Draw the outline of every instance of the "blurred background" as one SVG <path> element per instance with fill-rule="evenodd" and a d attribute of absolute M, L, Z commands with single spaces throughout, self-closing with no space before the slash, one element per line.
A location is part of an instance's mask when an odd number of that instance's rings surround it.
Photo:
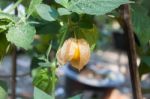
<path fill-rule="evenodd" d="M 76 99 L 81 99 L 77 97 L 81 97 L 83 99 L 132 99 L 132 89 L 130 75 L 128 62 L 128 58 L 126 53 L 126 49 L 128 46 L 125 41 L 123 29 L 121 27 L 118 21 L 113 16 L 108 14 L 108 15 L 93 17 L 95 23 L 98 28 L 98 30 L 96 46 L 91 56 L 90 62 L 87 65 L 81 72 L 76 71 L 67 64 L 64 66 L 58 67 L 56 74 L 58 78 L 55 95 L 56 95 L 57 99 L 65 99 L 72 96 L 77 95 Z M 35 75 L 41 73 L 46 76 L 42 78 L 36 78 L 42 85 L 39 87 L 41 88 L 46 86 L 47 78 L 47 70 L 43 69 L 44 70 L 39 70 L 35 69 L 37 66 L 37 61 L 39 60 L 32 55 L 36 55 L 36 53 L 32 51 L 25 52 L 25 51 L 17 47 L 16 52 L 17 52 L 16 57 L 16 62 L 17 66 L 16 71 L 16 99 L 33 99 L 33 95 L 34 85 L 38 83 L 35 84 L 33 79 Z M 0 80 L 4 81 L 8 87 L 9 99 L 11 99 L 12 91 L 12 76 L 13 68 L 12 66 L 13 62 L 13 58 L 14 58 L 12 54 L 8 54 L 1 60 L 0 65 Z M 35 44 L 34 50 L 38 53 L 43 54 L 48 47 L 49 42 L 54 35 L 43 33 L 42 31 L 46 29 L 50 29 L 54 28 L 53 32 L 58 31 L 59 27 L 55 22 L 52 26 L 50 24 L 48 28 L 39 28 L 38 32 L 41 32 L 44 34 L 37 34 L 35 38 L 34 44 Z M 150 99 L 150 74 L 146 74 L 141 77 L 141 83 L 143 94 L 144 99 Z M 0 6 L 5 13 L 13 4 L 8 0 L 0 0 Z M 20 4 L 17 9 L 20 11 L 18 16 L 25 14 L 25 10 L 24 5 Z M 136 46 L 140 46 L 138 38 L 135 38 Z M 55 49 L 54 48 L 50 54 L 50 58 L 54 56 Z M 141 59 L 137 57 L 137 64 L 140 65 Z M 10 13 L 14 13 L 13 11 Z"/>

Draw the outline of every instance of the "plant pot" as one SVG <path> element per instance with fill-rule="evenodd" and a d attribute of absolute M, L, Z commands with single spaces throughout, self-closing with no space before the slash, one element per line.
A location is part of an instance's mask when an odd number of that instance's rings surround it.
<path fill-rule="evenodd" d="M 95 65 L 89 64 L 82 70 L 80 72 L 72 67 L 70 64 L 65 65 L 67 66 L 63 66 L 65 67 L 64 71 L 65 69 L 66 83 L 65 90 L 67 94 L 68 97 L 74 95 L 83 91 L 89 90 L 92 91 L 98 91 L 102 93 L 106 93 L 113 89 L 118 87 L 122 85 L 124 81 L 124 78 L 122 74 L 115 73 L 109 70 L 105 69 L 104 68 L 99 70 L 95 68 L 94 66 Z M 95 69 L 94 71 L 94 67 Z"/>

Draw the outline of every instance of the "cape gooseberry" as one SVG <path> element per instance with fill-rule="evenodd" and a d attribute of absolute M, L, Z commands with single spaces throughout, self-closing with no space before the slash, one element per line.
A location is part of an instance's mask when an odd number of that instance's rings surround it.
<path fill-rule="evenodd" d="M 63 65 L 67 63 L 68 62 L 70 62 L 71 66 L 72 66 L 77 69 L 80 70 L 87 64 L 90 58 L 90 47 L 86 40 L 84 39 L 80 39 L 70 38 L 66 40 L 60 49 L 58 49 L 57 54 L 56 56 L 58 61 L 60 65 Z"/>

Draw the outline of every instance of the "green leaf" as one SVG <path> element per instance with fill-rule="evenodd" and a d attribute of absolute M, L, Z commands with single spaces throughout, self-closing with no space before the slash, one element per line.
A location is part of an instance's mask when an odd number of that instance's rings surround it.
<path fill-rule="evenodd" d="M 45 52 L 46 52 L 49 45 L 49 42 L 53 39 L 54 39 L 55 36 L 54 35 L 49 33 L 48 31 L 47 34 L 43 34 L 39 35 L 40 37 L 40 39 L 39 40 L 35 40 L 33 44 L 36 52 L 40 54 L 45 54 Z M 48 27 L 47 26 L 47 28 L 48 28 Z M 44 31 L 44 30 L 43 29 L 43 31 Z M 57 33 L 57 32 L 56 31 L 56 33 Z"/>
<path fill-rule="evenodd" d="M 132 6 L 133 10 L 132 11 L 132 19 L 134 30 L 140 40 L 141 44 L 143 45 L 147 44 L 150 39 L 150 32 L 149 34 L 150 30 L 150 17 L 148 17 L 148 13 L 146 9 L 141 6 Z"/>
<path fill-rule="evenodd" d="M 75 13 L 73 13 L 69 16 L 71 17 L 71 21 L 75 23 L 80 21 L 80 17 L 79 14 Z"/>
<path fill-rule="evenodd" d="M 141 57 L 143 62 L 150 66 L 150 56 L 143 56 L 145 57 Z"/>
<path fill-rule="evenodd" d="M 36 32 L 35 28 L 27 23 L 21 23 L 23 24 L 19 24 L 13 27 L 12 27 L 9 29 L 7 35 L 6 33 L 7 40 L 19 47 L 26 49 L 32 48 L 31 47 L 31 43 L 33 42 L 34 38 L 33 38 Z"/>
<path fill-rule="evenodd" d="M 36 56 L 38 57 L 33 57 L 31 62 L 30 69 L 31 71 L 39 67 L 40 67 L 39 64 L 39 62 L 44 62 L 46 60 L 45 56 L 41 57 L 44 59 L 39 59 L 40 56 Z M 32 75 L 32 77 L 36 76 L 37 75 Z"/>
<path fill-rule="evenodd" d="M 79 26 L 82 28 L 86 28 L 89 29 L 93 28 L 93 24 L 94 18 L 92 15 L 82 15 L 82 16 L 79 22 Z"/>
<path fill-rule="evenodd" d="M 57 9 L 59 14 L 59 15 L 63 16 L 64 15 L 70 15 L 71 13 L 68 9 L 64 8 L 59 8 Z"/>
<path fill-rule="evenodd" d="M 5 13 L 0 13 L 0 33 L 4 32 L 4 31 L 8 30 L 9 26 L 16 23 L 19 19 L 20 18 L 15 17 L 17 16 L 7 14 Z"/>
<path fill-rule="evenodd" d="M 143 62 L 141 62 L 139 68 L 139 74 L 141 78 L 142 76 L 143 75 L 149 73 L 150 73 L 150 69 L 149 65 L 148 65 Z"/>
<path fill-rule="evenodd" d="M 89 29 L 85 28 L 80 28 L 75 31 L 77 32 L 75 32 L 78 38 L 84 38 L 90 45 L 92 51 L 95 47 L 96 43 L 98 39 L 98 32 L 96 26 L 93 26 L 93 27 Z"/>
<path fill-rule="evenodd" d="M 36 11 L 41 18 L 47 21 L 55 21 L 57 19 L 58 15 L 58 13 L 56 9 L 52 8 L 49 6 L 45 4 L 40 4 L 36 7 Z"/>
<path fill-rule="evenodd" d="M 35 86 L 48 93 L 50 93 L 48 92 L 52 90 L 47 90 L 47 86 L 48 87 L 50 82 L 48 81 L 49 77 L 48 79 L 49 75 L 48 77 L 48 72 L 46 68 L 45 69 L 37 68 L 36 72 L 36 76 L 34 77 L 33 82 L 34 86 Z"/>
<path fill-rule="evenodd" d="M 0 33 L 3 33 L 6 29 L 7 31 L 7 26 L 6 25 L 2 25 L 1 27 L 0 25 Z"/>
<path fill-rule="evenodd" d="M 55 0 L 56 2 L 64 6 L 65 7 L 69 6 L 68 3 L 69 0 Z"/>
<path fill-rule="evenodd" d="M 7 99 L 8 97 L 7 91 L 7 87 L 6 82 L 0 81 L 0 98 L 3 99 Z"/>
<path fill-rule="evenodd" d="M 3 25 L 5 21 L 6 23 L 13 22 L 14 22 L 14 23 L 18 21 L 18 18 L 16 16 L 12 15 L 6 13 L 0 12 L 0 20 L 3 21 L 4 21 L 3 23 Z M 1 22 L 0 24 L 2 24 Z"/>
<path fill-rule="evenodd" d="M 33 82 L 34 86 L 35 86 L 40 89 L 47 93 L 51 93 L 52 89 L 52 84 L 51 86 L 52 80 L 52 74 L 51 73 L 53 72 L 47 70 L 49 69 L 46 68 L 37 68 L 34 74 L 36 75 L 33 80 Z M 57 81 L 57 78 L 55 78 L 55 81 Z"/>
<path fill-rule="evenodd" d="M 38 88 L 36 87 L 34 87 L 34 99 L 53 99 L 52 96 L 49 95 L 44 92 Z"/>
<path fill-rule="evenodd" d="M 145 56 L 141 57 L 141 62 L 139 68 L 139 73 L 141 77 L 143 74 L 150 73 L 150 56 Z"/>
<path fill-rule="evenodd" d="M 58 22 L 54 21 L 55 22 L 49 22 L 45 24 L 40 24 L 38 27 L 37 25 L 36 31 L 37 29 L 37 33 L 42 34 L 54 34 L 58 33 L 61 26 L 60 25 Z"/>
<path fill-rule="evenodd" d="M 112 11 L 113 10 L 119 7 L 120 5 L 128 3 L 131 3 L 131 1 L 127 0 L 56 0 L 56 2 L 62 5 L 71 11 L 81 14 L 84 13 L 94 15 L 102 15 Z"/>
<path fill-rule="evenodd" d="M 4 33 L 1 33 L 0 36 L 0 58 L 1 60 L 4 56 L 5 55 L 8 44 L 8 42 Z"/>
<path fill-rule="evenodd" d="M 40 4 L 43 0 L 31 0 L 28 10 L 28 15 L 31 15 L 35 10 L 36 6 Z"/>
<path fill-rule="evenodd" d="M 81 94 L 77 95 L 76 95 L 68 99 L 81 99 Z"/>

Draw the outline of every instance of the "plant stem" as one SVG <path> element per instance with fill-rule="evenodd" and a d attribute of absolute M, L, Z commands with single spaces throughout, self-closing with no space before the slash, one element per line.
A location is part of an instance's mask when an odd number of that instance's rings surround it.
<path fill-rule="evenodd" d="M 62 46 L 66 36 L 67 32 L 66 30 L 65 32 L 64 32 L 59 45 L 58 49 Z"/>
<path fill-rule="evenodd" d="M 49 60 L 49 56 L 51 51 L 52 45 L 52 41 L 51 41 L 46 54 L 47 60 Z"/>
<path fill-rule="evenodd" d="M 52 98 L 55 99 L 55 82 L 56 84 L 55 72 L 56 66 L 53 66 L 52 69 Z"/>
<path fill-rule="evenodd" d="M 16 7 L 24 0 L 19 0 L 6 12 L 12 12 L 15 8 L 16 10 Z"/>
<path fill-rule="evenodd" d="M 16 68 L 17 62 L 16 64 L 17 57 L 16 53 L 17 55 L 16 51 L 16 47 L 14 46 L 12 57 L 12 99 L 16 99 Z"/>
<path fill-rule="evenodd" d="M 57 61 L 56 60 L 56 55 L 54 59 L 54 65 L 53 63 L 51 68 L 52 76 L 52 91 L 51 89 L 52 94 L 52 98 L 55 99 L 55 92 L 56 78 L 55 74 L 56 72 L 56 67 L 57 69 L 56 65 Z M 64 32 L 59 45 L 58 49 L 61 47 L 65 39 L 67 32 L 66 30 L 65 32 Z M 65 23 L 65 25 L 66 25 L 66 24 Z"/>
<path fill-rule="evenodd" d="M 130 8 L 129 4 L 125 4 L 121 6 L 120 11 L 121 9 L 120 14 L 123 22 L 123 26 L 122 27 L 125 33 L 125 36 L 128 47 L 127 45 L 127 51 L 129 63 L 130 76 L 131 76 L 132 89 L 134 98 L 132 99 L 142 99 L 141 85 L 140 82 L 138 70 L 137 63 L 137 58 L 135 45 L 135 41 L 133 31 L 131 19 Z"/>

